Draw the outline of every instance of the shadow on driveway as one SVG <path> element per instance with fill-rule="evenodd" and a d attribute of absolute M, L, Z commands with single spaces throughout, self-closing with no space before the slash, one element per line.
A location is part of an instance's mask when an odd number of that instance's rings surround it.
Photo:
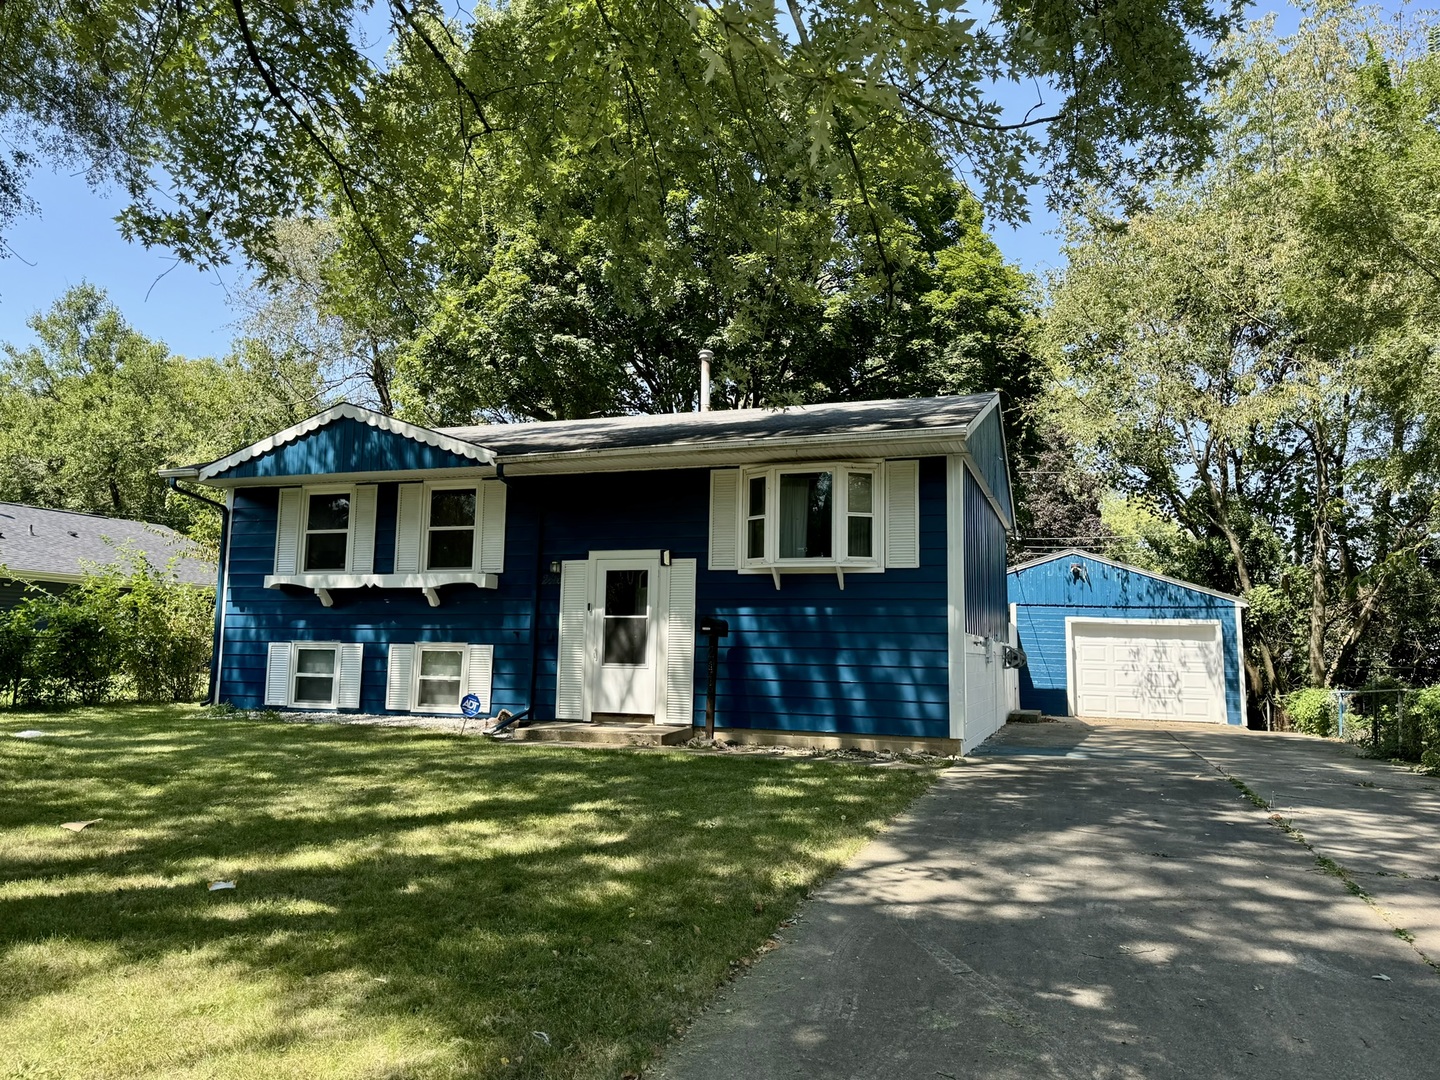
<path fill-rule="evenodd" d="M 1440 975 L 1375 912 L 1221 775 L 1232 770 L 1262 795 L 1267 776 L 1312 843 L 1300 815 L 1324 816 L 1319 792 L 1332 785 L 1356 794 L 1354 814 L 1381 790 L 1395 794 L 1374 822 L 1332 826 L 1358 856 L 1418 794 L 1403 828 L 1440 832 L 1433 787 L 1409 791 L 1410 774 L 1351 759 L 1332 746 L 1223 730 L 1070 722 L 1006 727 L 969 763 L 948 771 L 932 792 L 812 899 L 782 945 L 719 999 L 661 1064 L 660 1075 L 671 1080 L 749 1077 L 1077 1078 L 1431 1076 L 1440 1015 Z M 1305 789 L 1281 778 L 1306 777 Z"/>

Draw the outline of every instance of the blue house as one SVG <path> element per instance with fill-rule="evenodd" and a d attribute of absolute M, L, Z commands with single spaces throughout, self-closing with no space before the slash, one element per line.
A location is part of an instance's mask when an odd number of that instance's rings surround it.
<path fill-rule="evenodd" d="M 1015 566 L 1008 573 L 1010 607 L 1028 663 L 1019 672 L 1020 707 L 1055 715 L 1200 721 L 1244 725 L 1244 691 L 1242 599 L 1071 548 Z"/>
<path fill-rule="evenodd" d="M 1002 647 L 1010 634 L 1005 585 L 1005 541 L 1013 516 L 998 396 L 974 396 L 430 429 L 343 404 L 218 460 L 161 474 L 223 490 L 227 508 L 217 634 L 215 696 L 241 707 L 458 715 L 462 698 L 473 692 L 487 717 L 504 709 L 536 721 L 655 723 L 671 730 L 703 721 L 707 653 L 696 620 L 714 616 L 729 622 L 720 655 L 716 717 L 726 739 L 967 751 L 1001 725 L 1005 714 Z"/>

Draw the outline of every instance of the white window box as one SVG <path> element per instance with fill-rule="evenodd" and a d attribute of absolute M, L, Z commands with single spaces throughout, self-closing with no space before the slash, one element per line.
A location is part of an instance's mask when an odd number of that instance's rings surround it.
<path fill-rule="evenodd" d="M 266 589 L 290 586 L 313 590 L 323 606 L 330 607 L 333 603 L 332 591 L 339 589 L 378 588 L 383 589 L 421 589 L 432 607 L 439 607 L 438 587 L 452 584 L 470 584 L 481 589 L 498 589 L 498 574 L 469 570 L 445 570 L 387 574 L 321 573 L 267 575 L 263 580 Z"/>

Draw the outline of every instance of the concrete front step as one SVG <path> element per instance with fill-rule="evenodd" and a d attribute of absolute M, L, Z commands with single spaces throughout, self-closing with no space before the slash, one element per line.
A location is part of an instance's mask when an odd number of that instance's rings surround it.
<path fill-rule="evenodd" d="M 592 723 L 555 721 L 538 723 L 520 728 L 513 733 L 515 741 L 580 743 L 596 745 L 635 746 L 676 745 L 686 742 L 695 733 L 692 727 L 637 723 Z"/>
<path fill-rule="evenodd" d="M 1018 709 L 1010 712 L 1007 718 L 1007 722 L 1012 723 L 1038 723 L 1042 721 L 1042 714 L 1041 710 L 1034 710 Z"/>

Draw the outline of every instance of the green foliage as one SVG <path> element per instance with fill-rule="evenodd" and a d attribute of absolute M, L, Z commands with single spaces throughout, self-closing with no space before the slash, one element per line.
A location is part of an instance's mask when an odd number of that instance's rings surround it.
<path fill-rule="evenodd" d="M 27 349 L 0 343 L 0 499 L 59 509 L 72 509 L 164 524 L 191 532 L 210 514 L 192 500 L 172 495 L 155 471 L 163 466 L 208 460 L 286 426 L 318 408 L 314 367 L 288 362 L 253 346 L 244 356 L 221 361 L 180 358 L 132 329 L 100 289 L 82 284 L 69 290 L 49 311 L 28 321 L 38 341 Z"/>
<path fill-rule="evenodd" d="M 1296 729 L 1304 733 L 1326 737 L 1335 735 L 1337 727 L 1337 707 L 1334 692 L 1320 688 L 1306 688 L 1286 694 L 1283 700 L 1284 711 Z"/>
<path fill-rule="evenodd" d="M 915 147 L 934 147 L 943 160 L 961 162 L 994 211 L 1020 216 L 1033 157 L 1057 186 L 1158 173 L 1202 161 L 1210 125 L 1198 107 L 1198 92 L 1217 68 L 1207 57 L 1240 8 L 1158 0 L 1001 2 L 982 25 L 964 11 L 922 0 L 796 0 L 787 4 L 676 5 L 645 0 L 485 2 L 472 11 L 422 0 L 320 0 L 314 3 L 9 0 L 0 7 L 0 109 L 10 125 L 32 135 L 42 156 L 78 163 L 128 189 L 127 232 L 199 263 L 222 261 L 233 244 L 263 258 L 269 221 L 338 200 L 357 215 L 383 273 L 398 272 L 397 252 L 378 239 L 396 208 L 431 213 L 431 226 L 413 242 L 445 248 L 460 228 L 489 226 L 458 210 L 480 184 L 503 184 L 497 204 L 527 207 L 578 190 L 595 193 L 595 221 L 615 239 L 663 236 L 666 201 L 673 190 L 693 192 L 714 208 L 713 234 L 751 233 L 760 196 L 800 182 L 837 189 L 883 234 L 893 209 L 877 183 Z M 0 156 L 0 221 L 17 211 L 30 150 Z M 1010 116 L 1002 105 L 1004 86 L 1053 88 L 1024 117 Z M 505 158 L 516 164 L 503 178 L 484 175 L 487 165 Z M 444 170 L 416 168 L 439 153 Z M 373 38 L 393 36 L 383 60 Z"/>
<path fill-rule="evenodd" d="M 1440 295 L 1434 287 L 1440 260 L 1440 138 L 1432 119 L 1440 105 L 1440 58 L 1426 53 L 1422 36 L 1380 21 L 1375 13 L 1340 5 L 1320 7 L 1291 38 L 1276 39 L 1267 21 L 1226 42 L 1227 74 L 1213 85 L 1207 107 L 1217 123 L 1217 156 L 1199 176 L 1150 186 L 1140 209 L 1096 199 L 1069 223 L 1068 268 L 1053 281 L 1040 346 L 1053 370 L 1055 420 L 1123 499 L 1106 520 L 1116 552 L 1209 586 L 1257 598 L 1246 624 L 1250 686 L 1263 698 L 1300 685 L 1359 685 L 1388 672 L 1416 682 L 1440 677 L 1431 643 L 1440 640 L 1438 547 L 1440 513 Z"/>
<path fill-rule="evenodd" d="M 90 570 L 80 584 L 58 595 L 34 589 L 15 609 L 0 614 L 0 655 L 12 703 L 30 705 L 96 704 L 122 695 L 144 702 L 191 702 L 200 694 L 212 651 L 214 589 L 181 583 L 170 571 L 153 568 L 134 548 L 122 548 L 115 563 Z"/>

